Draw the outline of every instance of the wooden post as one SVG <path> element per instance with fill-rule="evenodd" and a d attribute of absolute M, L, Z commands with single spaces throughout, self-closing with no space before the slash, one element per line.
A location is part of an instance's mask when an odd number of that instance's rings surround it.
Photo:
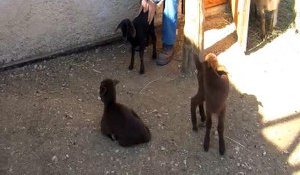
<path fill-rule="evenodd" d="M 295 23 L 296 33 L 299 33 L 300 31 L 300 4 L 299 0 L 295 1 L 297 0 L 295 0 L 294 9 L 296 17 L 295 18 Z"/>
<path fill-rule="evenodd" d="M 183 54 L 183 62 L 182 69 L 183 73 L 189 73 L 193 72 L 195 68 L 194 63 L 195 61 L 199 61 L 202 62 L 203 60 L 204 42 L 204 21 L 205 17 L 204 12 L 205 12 L 204 8 L 204 4 L 203 0 L 187 0 L 185 3 L 185 11 L 184 9 L 185 15 L 184 33 Z"/>
<path fill-rule="evenodd" d="M 230 0 L 232 16 L 236 25 L 236 30 L 238 38 L 238 43 L 240 44 L 242 51 L 246 52 L 247 46 L 248 28 L 249 18 L 250 6 L 251 0 Z"/>

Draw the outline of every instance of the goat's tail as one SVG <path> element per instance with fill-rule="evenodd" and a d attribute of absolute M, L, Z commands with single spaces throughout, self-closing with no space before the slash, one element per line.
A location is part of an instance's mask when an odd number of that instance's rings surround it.
<path fill-rule="evenodd" d="M 202 66 L 202 64 L 200 60 L 198 55 L 194 54 L 194 62 L 197 70 L 200 71 L 203 69 Z"/>

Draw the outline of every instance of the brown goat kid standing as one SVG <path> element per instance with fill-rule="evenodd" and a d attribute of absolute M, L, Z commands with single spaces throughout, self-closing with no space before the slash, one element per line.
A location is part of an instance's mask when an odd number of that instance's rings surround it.
<path fill-rule="evenodd" d="M 263 40 L 266 36 L 266 20 L 265 11 L 267 11 L 271 12 L 270 22 L 269 29 L 271 33 L 273 30 L 273 26 L 274 28 L 277 23 L 278 9 L 280 1 L 281 0 L 251 0 L 252 9 L 253 7 L 255 10 L 255 14 L 257 17 L 257 10 L 258 12 L 260 17 L 261 23 L 261 28 L 262 32 L 261 37 Z"/>
<path fill-rule="evenodd" d="M 106 79 L 101 82 L 100 89 L 100 97 L 104 104 L 104 111 L 101 122 L 101 132 L 113 140 L 117 140 L 120 145 L 126 147 L 131 146 L 142 143 L 149 142 L 151 138 L 150 130 L 142 121 L 138 115 L 132 110 L 123 105 L 116 102 L 116 91 L 115 87 L 118 82 L 117 80 Z"/>
<path fill-rule="evenodd" d="M 226 100 L 228 96 L 229 90 L 229 82 L 227 73 L 224 67 L 218 64 L 217 55 L 210 53 L 205 57 L 205 61 L 202 63 L 197 63 L 196 66 L 198 70 L 198 76 L 197 74 L 199 88 L 197 93 L 191 100 L 191 119 L 194 132 L 198 130 L 196 115 L 196 108 L 198 105 L 202 123 L 206 120 L 206 132 L 204 142 L 204 150 L 207 151 L 209 150 L 210 136 L 210 132 L 212 125 L 212 114 L 216 114 L 218 119 L 218 127 L 217 127 L 219 138 L 219 153 L 223 156 L 225 152 L 224 129 L 224 124 L 226 105 Z M 204 110 L 204 102 L 205 100 L 206 113 L 206 117 Z"/>

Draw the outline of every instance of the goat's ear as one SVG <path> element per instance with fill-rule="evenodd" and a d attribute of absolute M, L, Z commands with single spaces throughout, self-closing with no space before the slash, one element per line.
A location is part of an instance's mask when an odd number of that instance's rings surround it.
<path fill-rule="evenodd" d="M 116 29 L 115 30 L 116 33 L 118 29 L 120 29 L 123 24 L 123 21 L 121 21 L 118 25 Z"/>
<path fill-rule="evenodd" d="M 129 31 L 127 31 L 131 33 L 129 34 L 134 38 L 136 35 L 136 31 L 134 26 L 132 22 L 130 21 L 129 20 L 127 25 L 129 26 L 127 26 Z"/>
<path fill-rule="evenodd" d="M 115 31 L 119 30 L 117 29 L 123 29 L 121 28 L 125 25 L 127 25 L 128 21 L 131 21 L 128 19 L 123 19 L 118 25 Z M 123 32 L 123 31 L 122 30 L 122 32 Z"/>
<path fill-rule="evenodd" d="M 113 80 L 113 85 L 116 86 L 119 82 L 119 80 Z"/>
<path fill-rule="evenodd" d="M 107 88 L 105 87 L 100 86 L 100 93 L 99 91 L 100 96 L 104 96 L 107 92 Z"/>

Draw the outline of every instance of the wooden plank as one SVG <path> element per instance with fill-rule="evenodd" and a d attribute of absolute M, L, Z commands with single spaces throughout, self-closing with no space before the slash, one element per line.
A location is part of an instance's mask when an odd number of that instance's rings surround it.
<path fill-rule="evenodd" d="M 238 42 L 240 45 L 242 50 L 245 52 L 247 48 L 248 27 L 249 21 L 250 4 L 251 0 L 231 0 L 231 8 L 233 19 L 236 25 L 236 30 L 238 38 Z"/>
<path fill-rule="evenodd" d="M 237 30 L 238 39 L 238 43 L 239 43 L 243 51 L 245 52 L 247 48 L 247 44 L 248 28 L 249 20 L 250 4 L 251 0 L 243 0 L 245 1 L 240 1 L 238 9 L 239 9 Z"/>
<path fill-rule="evenodd" d="M 228 3 L 227 2 L 227 0 L 204 0 L 204 5 L 205 9 L 206 9 L 220 5 Z"/>
<path fill-rule="evenodd" d="M 221 4 L 223 5 L 220 5 L 206 9 L 205 10 L 205 17 L 207 17 L 221 13 L 225 13 L 226 11 L 226 4 Z"/>

